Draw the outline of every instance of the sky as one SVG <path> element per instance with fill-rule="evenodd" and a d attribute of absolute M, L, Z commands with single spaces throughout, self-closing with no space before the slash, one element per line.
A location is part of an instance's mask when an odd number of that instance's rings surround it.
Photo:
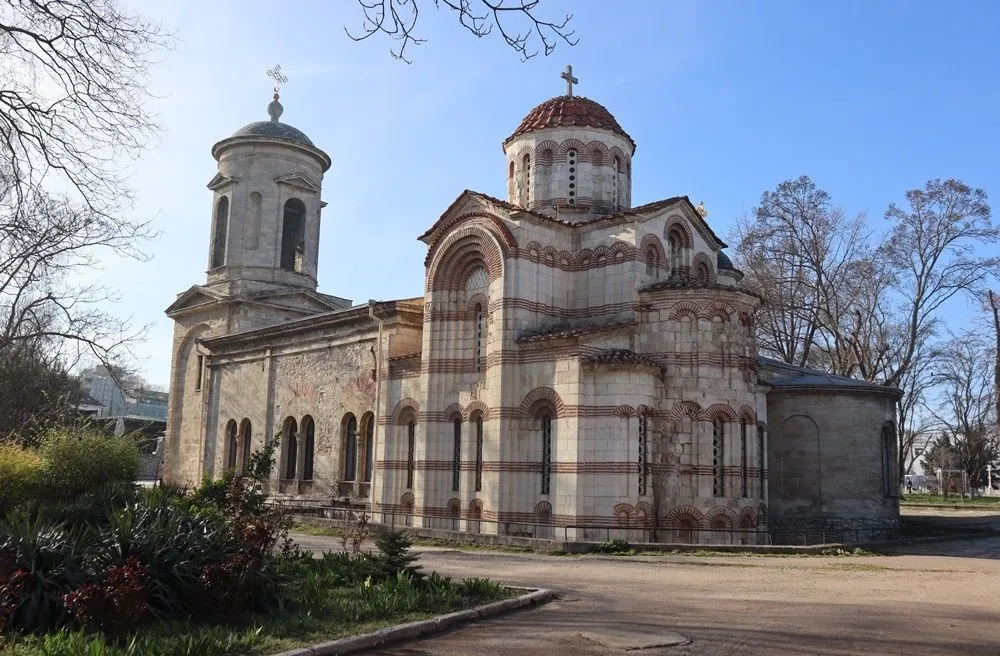
<path fill-rule="evenodd" d="M 149 262 L 106 260 L 98 276 L 119 291 L 113 313 L 149 327 L 148 340 L 136 350 L 137 366 L 151 384 L 167 385 L 173 326 L 163 311 L 183 291 L 206 280 L 213 195 L 205 186 L 216 172 L 210 146 L 251 122 L 265 119 L 272 86 L 264 71 L 279 63 L 289 80 L 282 90 L 283 121 L 304 131 L 334 162 L 323 181 L 324 209 L 319 258 L 319 290 L 359 302 L 422 296 L 425 246 L 416 240 L 466 187 L 502 198 L 506 194 L 505 161 L 500 145 L 532 107 L 566 90 L 559 73 L 570 63 L 579 82 L 574 92 L 604 104 L 639 145 L 633 161 L 633 205 L 681 194 L 705 203 L 713 229 L 724 237 L 759 200 L 763 191 L 806 173 L 850 214 L 865 212 L 874 230 L 883 229 L 885 208 L 929 179 L 955 177 L 1000 198 L 1000 87 L 995 79 L 1000 66 L 1000 3 L 966 0 L 952 2 L 847 0 L 828 2 L 625 0 L 541 0 L 537 12 L 554 19 L 572 12 L 577 46 L 560 43 L 552 54 L 523 62 L 496 35 L 478 39 L 459 26 L 453 15 L 424 0 L 417 30 L 427 41 L 411 51 L 412 65 L 392 59 L 388 50 L 397 44 L 380 35 L 358 44 L 344 33 L 360 26 L 361 12 L 356 0 L 301 0 L 279 3 L 250 0 L 216 0 L 212 2 L 134 0 L 128 5 L 175 34 L 178 42 L 152 70 L 151 107 L 165 131 L 134 165 L 131 179 L 138 214 L 152 219 L 161 236 L 148 246 Z"/>

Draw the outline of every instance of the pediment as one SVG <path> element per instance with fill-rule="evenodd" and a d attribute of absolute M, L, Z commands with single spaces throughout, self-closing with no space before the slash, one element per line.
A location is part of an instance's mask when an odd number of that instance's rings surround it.
<path fill-rule="evenodd" d="M 274 178 L 275 183 L 287 185 L 300 190 L 310 193 L 320 193 L 320 186 L 304 175 L 299 173 L 295 173 Z"/>
<path fill-rule="evenodd" d="M 182 311 L 211 304 L 220 300 L 214 295 L 209 293 L 203 288 L 199 286 L 195 286 L 180 294 L 177 298 L 166 310 L 166 315 L 172 315 Z"/>
<path fill-rule="evenodd" d="M 207 184 L 207 188 L 213 191 L 217 191 L 239 182 L 238 178 L 226 176 L 218 172 Z"/>

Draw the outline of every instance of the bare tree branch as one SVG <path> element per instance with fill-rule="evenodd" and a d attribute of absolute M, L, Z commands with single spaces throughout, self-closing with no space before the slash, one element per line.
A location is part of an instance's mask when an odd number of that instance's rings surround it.
<path fill-rule="evenodd" d="M 542 19 L 535 11 L 542 0 L 433 0 L 436 9 L 444 8 L 456 14 L 459 24 L 478 38 L 488 36 L 496 29 L 507 45 L 525 61 L 537 55 L 538 50 L 534 43 L 536 39 L 541 43 L 542 50 L 546 56 L 552 53 L 560 40 L 572 46 L 579 42 L 569 27 L 573 15 L 567 15 L 560 21 Z M 407 51 L 408 46 L 418 46 L 426 41 L 414 33 L 419 16 L 421 0 L 358 0 L 364 15 L 358 34 L 345 27 L 345 31 L 352 40 L 361 41 L 380 33 L 400 42 L 399 47 L 389 52 L 395 58 L 411 64 Z"/>

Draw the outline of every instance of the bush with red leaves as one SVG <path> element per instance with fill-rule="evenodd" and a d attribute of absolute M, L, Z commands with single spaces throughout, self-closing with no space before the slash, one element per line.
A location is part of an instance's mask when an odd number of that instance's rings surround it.
<path fill-rule="evenodd" d="M 0 574 L 0 631 L 5 630 L 17 609 L 19 599 L 24 587 L 24 580 L 28 577 L 28 572 L 23 569 L 17 569 L 5 576 Z"/>
<path fill-rule="evenodd" d="M 76 621 L 88 631 L 101 631 L 110 636 L 118 636 L 134 629 L 145 619 L 148 609 L 147 604 L 151 586 L 150 578 L 144 566 L 133 556 L 123 565 L 109 568 L 102 584 L 88 583 L 63 596 L 63 602 Z"/>

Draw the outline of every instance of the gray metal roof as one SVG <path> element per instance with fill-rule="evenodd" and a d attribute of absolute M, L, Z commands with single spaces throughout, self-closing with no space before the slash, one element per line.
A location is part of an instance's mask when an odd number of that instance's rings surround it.
<path fill-rule="evenodd" d="M 287 124 L 274 120 L 260 121 L 249 124 L 236 131 L 232 136 L 239 137 L 256 136 L 274 138 L 300 143 L 315 148 L 315 146 L 308 136 L 300 130 Z"/>
<path fill-rule="evenodd" d="M 901 391 L 895 388 L 793 365 L 769 358 L 763 357 L 757 357 L 759 379 L 768 385 L 779 389 L 783 388 L 788 389 L 792 388 L 837 389 L 848 391 L 868 392 L 893 395 L 897 397 L 901 396 Z"/>

